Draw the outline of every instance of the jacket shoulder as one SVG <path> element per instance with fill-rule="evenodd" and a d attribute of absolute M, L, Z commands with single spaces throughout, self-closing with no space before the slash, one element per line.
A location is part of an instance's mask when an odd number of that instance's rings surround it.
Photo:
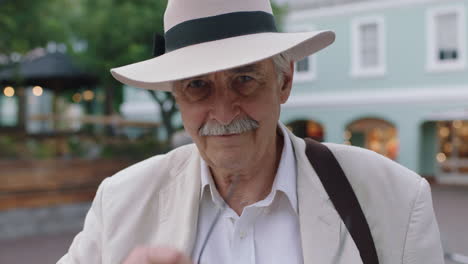
<path fill-rule="evenodd" d="M 153 206 L 157 205 L 159 198 L 159 194 L 179 180 L 180 176 L 185 174 L 180 172 L 188 167 L 191 161 L 195 163 L 198 156 L 198 152 L 193 144 L 177 148 L 166 154 L 155 156 L 135 164 L 123 170 L 108 178 L 100 185 L 99 190 L 101 193 L 101 202 L 105 212 L 103 215 L 103 221 L 115 222 L 116 219 L 120 219 L 128 213 L 140 214 L 144 207 Z"/>
<path fill-rule="evenodd" d="M 157 238 L 161 231 L 162 223 L 166 216 L 168 204 L 164 204 L 168 199 L 161 199 L 161 194 L 179 179 L 186 180 L 182 175 L 189 175 L 182 172 L 192 165 L 193 170 L 198 162 L 199 153 L 194 145 L 188 145 L 176 149 L 164 155 L 158 155 L 133 165 L 104 180 L 99 187 L 90 210 L 87 215 L 83 230 L 77 237 L 70 248 L 69 252 L 59 263 L 64 263 L 73 258 L 81 259 L 83 263 L 99 263 L 120 263 L 135 246 L 142 245 L 148 245 Z"/>
<path fill-rule="evenodd" d="M 372 185 L 377 184 L 382 187 L 389 184 L 392 186 L 397 186 L 399 187 L 406 186 L 406 188 L 417 187 L 422 177 L 413 171 L 390 159 L 373 151 L 359 147 L 330 143 L 324 143 L 332 152 L 342 167 L 350 181 L 367 185 Z"/>
<path fill-rule="evenodd" d="M 157 186 L 163 186 L 171 180 L 171 176 L 176 174 L 186 166 L 191 158 L 196 155 L 197 151 L 194 145 L 190 144 L 175 149 L 165 154 L 157 155 L 137 163 L 129 167 L 118 172 L 111 177 L 107 179 L 107 188 L 117 188 L 121 187 L 127 189 L 133 186 L 141 184 L 147 184 L 150 182 Z"/>
<path fill-rule="evenodd" d="M 403 249 L 407 240 L 407 236 L 413 214 L 418 203 L 421 203 L 421 192 L 426 197 L 424 203 L 430 202 L 426 196 L 430 196 L 430 190 L 426 180 L 411 170 L 383 156 L 372 151 L 361 148 L 336 144 L 326 143 L 340 164 L 352 187 L 369 225 L 380 259 L 402 260 L 403 256 Z M 421 222 L 433 220 L 428 216 L 424 216 L 428 218 Z"/>

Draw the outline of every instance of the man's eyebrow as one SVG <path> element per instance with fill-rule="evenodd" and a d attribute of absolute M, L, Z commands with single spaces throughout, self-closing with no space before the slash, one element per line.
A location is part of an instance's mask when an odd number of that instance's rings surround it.
<path fill-rule="evenodd" d="M 209 75 L 197 75 L 199 76 L 195 76 L 183 79 L 178 80 L 178 82 L 182 83 L 190 80 L 197 79 L 201 79 L 206 77 Z"/>
<path fill-rule="evenodd" d="M 232 69 L 229 70 L 229 72 L 234 73 L 245 73 L 258 71 L 260 69 L 260 65 L 258 64 L 250 64 L 248 65 L 239 67 Z"/>

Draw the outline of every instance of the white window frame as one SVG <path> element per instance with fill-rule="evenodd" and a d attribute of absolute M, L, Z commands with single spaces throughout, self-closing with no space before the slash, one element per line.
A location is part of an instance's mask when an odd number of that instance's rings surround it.
<path fill-rule="evenodd" d="M 386 75 L 386 30 L 384 17 L 379 15 L 375 15 L 373 16 L 360 17 L 352 19 L 351 24 L 351 70 L 350 75 L 355 78 L 366 77 L 378 77 Z M 361 62 L 361 48 L 360 27 L 366 24 L 376 24 L 377 28 L 377 38 L 378 44 L 377 48 L 378 50 L 377 59 L 380 64 L 375 67 L 371 68 L 366 68 L 362 67 Z"/>
<path fill-rule="evenodd" d="M 454 5 L 452 6 L 448 6 L 431 8 L 426 10 L 426 36 L 427 40 L 426 55 L 426 70 L 429 72 L 443 72 L 464 70 L 466 67 L 466 20 L 465 9 L 464 5 Z M 457 60 L 451 61 L 440 61 L 438 57 L 438 48 L 436 45 L 437 40 L 435 20 L 437 16 L 443 15 L 449 13 L 456 13 L 458 18 L 457 23 L 457 29 L 458 42 L 457 44 L 458 56 Z"/>
<path fill-rule="evenodd" d="M 309 69 L 307 72 L 298 72 L 296 67 L 298 61 L 295 61 L 294 66 L 294 72 L 293 83 L 301 83 L 306 82 L 313 81 L 317 79 L 317 58 L 316 54 L 314 54 L 307 57 L 308 61 Z M 315 30 L 315 27 L 311 25 L 306 26 L 302 25 L 293 25 L 289 26 L 287 31 L 290 32 L 310 32 Z"/>

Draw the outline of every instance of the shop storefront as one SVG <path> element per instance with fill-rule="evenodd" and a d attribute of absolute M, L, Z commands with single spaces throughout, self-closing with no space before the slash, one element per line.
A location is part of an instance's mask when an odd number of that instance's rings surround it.
<path fill-rule="evenodd" d="M 398 135 L 397 130 L 393 124 L 384 120 L 373 118 L 363 118 L 355 121 L 348 125 L 344 135 L 345 144 L 352 145 L 369 149 L 385 156 L 396 161 L 398 154 Z"/>
<path fill-rule="evenodd" d="M 302 138 L 306 137 L 311 138 L 320 142 L 324 142 L 324 130 L 322 126 L 322 125 L 317 122 L 310 120 L 296 120 L 285 125 L 294 133 L 294 134 Z"/>
<path fill-rule="evenodd" d="M 448 120 L 446 121 L 437 121 L 437 128 L 438 150 L 436 157 L 438 164 L 438 178 L 442 180 L 447 179 L 456 179 L 468 182 L 468 120 Z"/>

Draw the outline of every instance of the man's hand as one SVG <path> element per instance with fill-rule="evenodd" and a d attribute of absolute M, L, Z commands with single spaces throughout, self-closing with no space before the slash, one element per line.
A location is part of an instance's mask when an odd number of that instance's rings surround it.
<path fill-rule="evenodd" d="M 161 247 L 152 248 L 148 247 L 138 247 L 133 250 L 127 258 L 123 264 L 192 264 L 191 260 L 185 255 L 181 252 L 173 248 Z"/>

